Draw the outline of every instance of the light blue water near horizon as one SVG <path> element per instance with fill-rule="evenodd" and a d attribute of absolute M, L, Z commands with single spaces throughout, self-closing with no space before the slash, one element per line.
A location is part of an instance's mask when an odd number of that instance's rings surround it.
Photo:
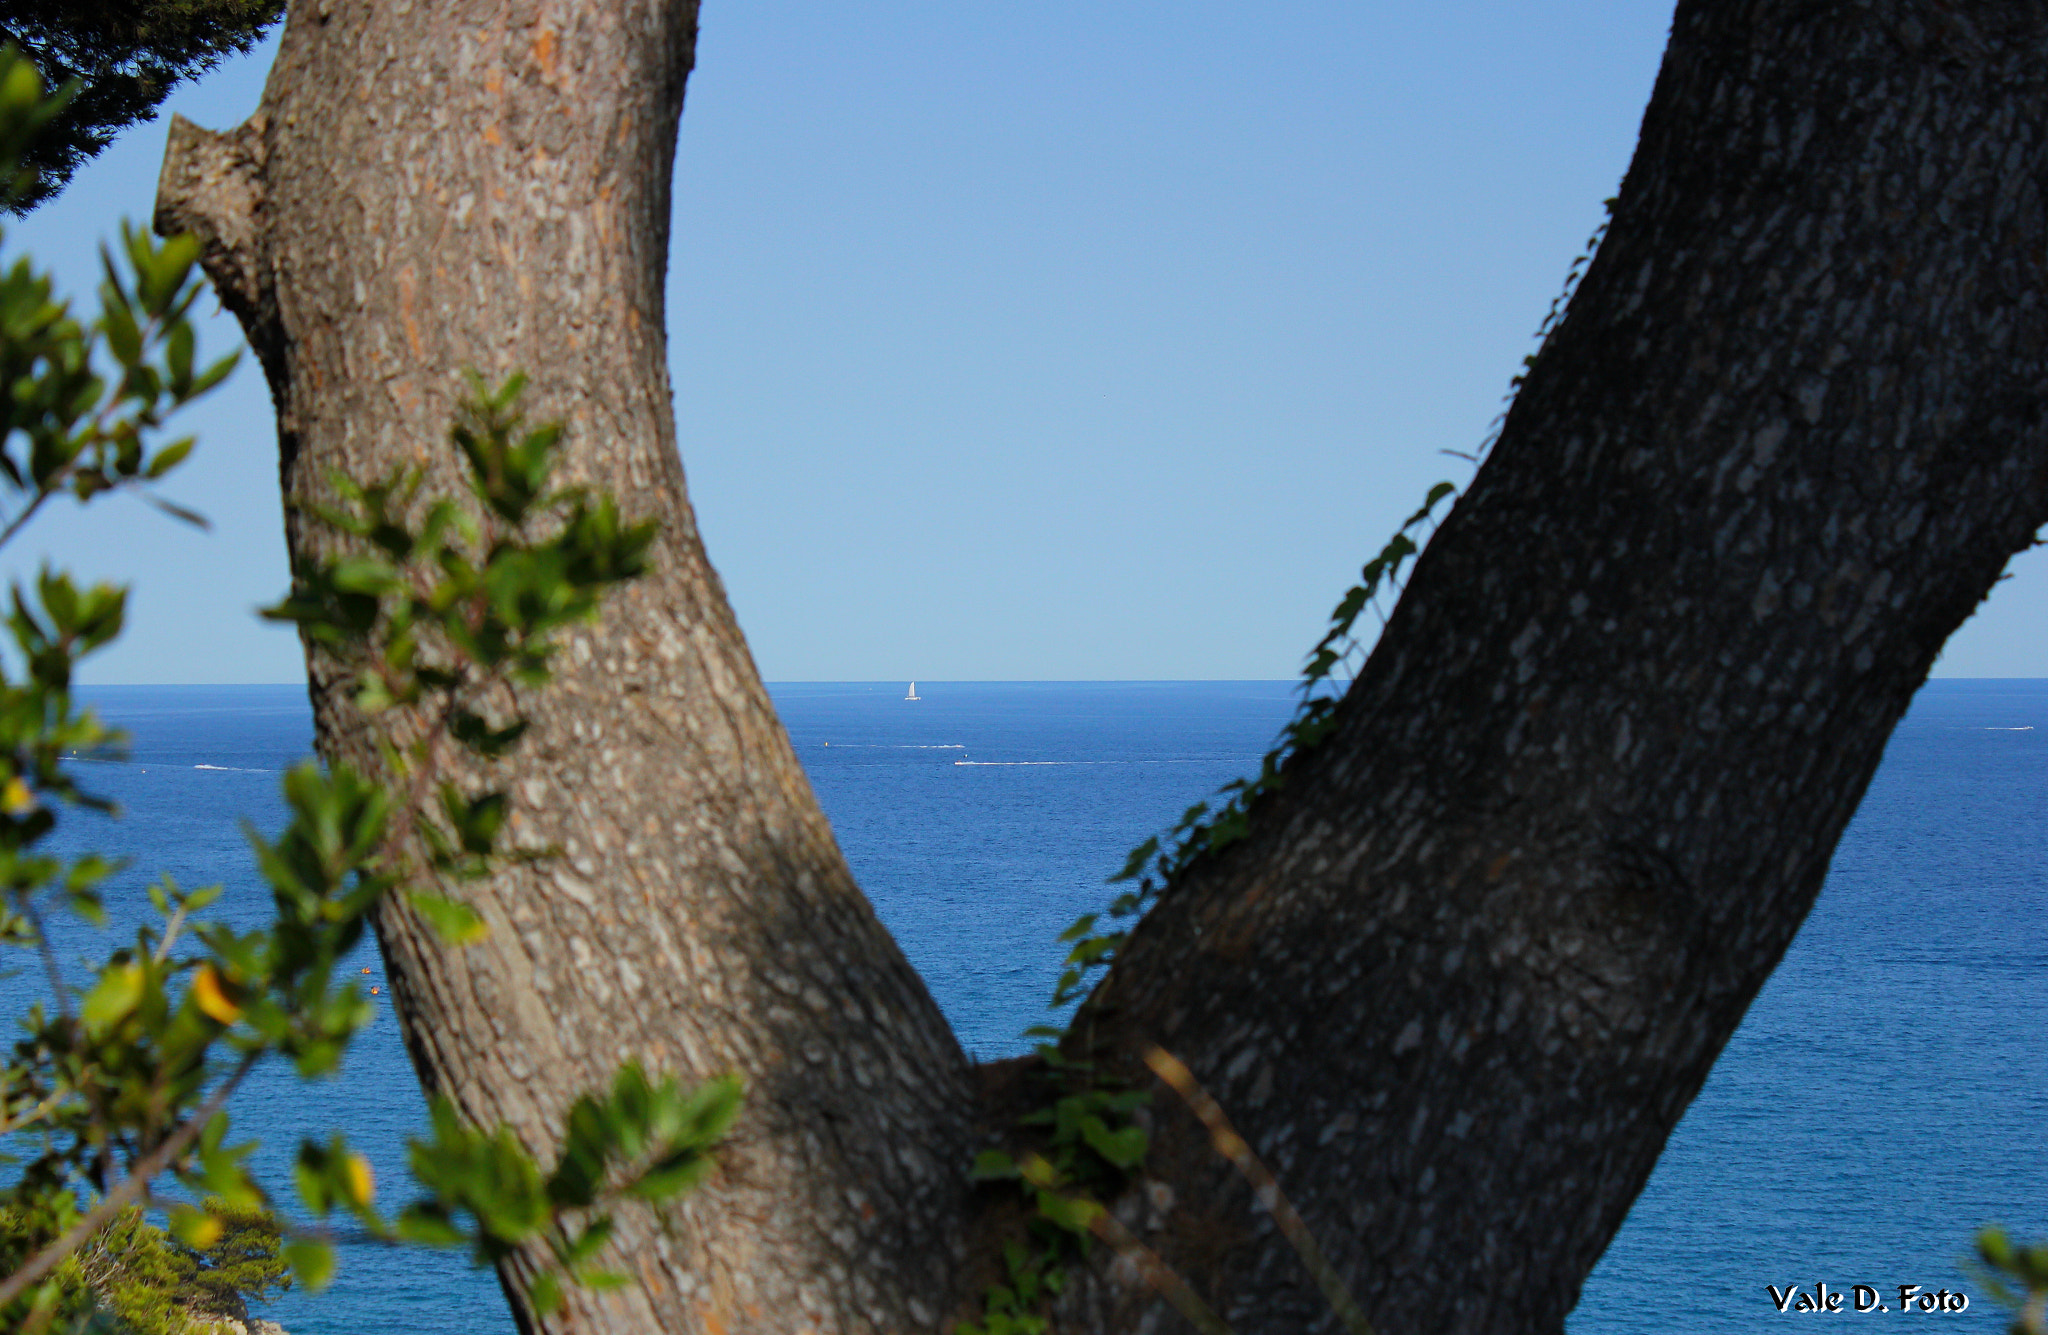
<path fill-rule="evenodd" d="M 2048 1108 L 2048 744 L 2048 681 L 1943 681 L 1922 690 L 1843 842 L 1818 907 L 1715 1069 L 1569 1322 L 1570 1335 L 1619 1335 L 1647 1328 L 1749 1332 L 1780 1320 L 1764 1284 L 1959 1287 L 1976 1298 L 1966 1315 L 1939 1318 L 1945 1329 L 2000 1331 L 2003 1318 L 1954 1267 L 1978 1224 L 2000 1218 L 2028 1236 L 2048 1235 L 2048 1167 L 2037 1149 Z M 985 1058 L 1018 1052 L 1057 971 L 1056 933 L 1110 896 L 1103 882 L 1131 846 L 1257 762 L 1292 703 L 1292 683 L 919 683 L 920 701 L 905 703 L 903 684 L 797 684 L 770 689 L 856 874 L 971 1051 Z M 189 884 L 226 883 L 220 914 L 251 923 L 268 911 L 236 821 L 273 831 L 283 821 L 276 781 L 311 743 L 304 690 L 294 687 L 105 687 L 88 694 L 135 738 L 128 760 L 86 769 L 127 811 L 112 828 L 81 821 L 65 837 L 137 859 L 113 891 L 117 922 L 145 912 L 142 886 L 162 872 Z M 336 1079 L 305 1086 L 283 1069 L 261 1069 L 236 1101 L 236 1135 L 261 1137 L 260 1170 L 282 1186 L 297 1138 L 343 1127 L 373 1158 L 386 1205 L 405 1200 L 404 1140 L 424 1123 L 424 1106 L 388 1009 L 382 1009 Z M 511 1330 L 494 1278 L 454 1256 L 352 1245 L 328 1294 L 287 1294 L 262 1311 L 298 1335 Z M 108 941 L 67 928 L 66 958 L 104 955 Z M 14 1007 L 38 985 L 32 973 L 0 981 L 0 1002 Z M 381 983 L 382 962 L 367 943 L 355 964 Z"/>

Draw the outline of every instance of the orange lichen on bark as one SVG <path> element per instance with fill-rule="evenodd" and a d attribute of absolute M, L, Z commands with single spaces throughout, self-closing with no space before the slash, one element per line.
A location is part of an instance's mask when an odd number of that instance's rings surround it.
<path fill-rule="evenodd" d="M 415 276 L 413 269 L 408 265 L 398 274 L 400 293 L 400 313 L 413 354 L 417 357 L 424 357 L 424 346 L 414 314 Z"/>

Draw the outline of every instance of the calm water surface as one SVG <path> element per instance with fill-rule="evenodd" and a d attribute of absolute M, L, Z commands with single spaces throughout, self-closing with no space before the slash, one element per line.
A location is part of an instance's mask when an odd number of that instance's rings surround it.
<path fill-rule="evenodd" d="M 2048 682 L 1935 682 L 1898 732 L 1811 919 L 1727 1051 L 1569 1322 L 1572 1335 L 1668 1330 L 1749 1332 L 1781 1322 L 1764 1285 L 1917 1284 L 1978 1292 L 1955 1268 L 1977 1224 L 1999 1218 L 2032 1235 L 2048 1234 L 2048 1160 L 2039 1152 L 2048 1094 Z M 1076 916 L 1107 901 L 1103 878 L 1190 803 L 1254 767 L 1292 703 L 1288 683 L 921 684 L 916 704 L 894 683 L 775 687 L 777 704 L 857 875 L 972 1052 L 987 1058 L 1020 1051 L 1019 1030 L 1041 1019 L 1058 958 L 1052 939 Z M 309 749 L 310 722 L 300 688 L 104 688 L 95 699 L 136 738 L 129 761 L 89 768 L 127 811 L 120 823 L 76 836 L 136 857 L 114 895 L 133 921 L 154 875 L 227 886 L 219 912 L 252 923 L 267 910 L 236 820 L 273 831 L 282 821 L 278 776 Z M 423 1124 L 423 1104 L 388 1011 L 360 1039 L 339 1078 L 304 1086 L 283 1070 L 260 1070 L 236 1105 L 237 1131 L 265 1142 L 257 1162 L 280 1185 L 297 1138 L 341 1127 L 372 1156 L 387 1204 L 403 1198 L 405 1139 Z M 266 1311 L 298 1335 L 501 1332 L 511 1327 L 493 1277 L 452 1256 L 351 1246 L 327 1295 L 287 1294 Z M 1944 1330 L 2001 1330 L 2000 1316 L 1981 1298 Z M 78 931 L 63 943 L 72 958 L 108 948 Z M 11 1005 L 35 980 L 18 976 L 0 985 Z M 350 965 L 383 976 L 373 945 Z"/>

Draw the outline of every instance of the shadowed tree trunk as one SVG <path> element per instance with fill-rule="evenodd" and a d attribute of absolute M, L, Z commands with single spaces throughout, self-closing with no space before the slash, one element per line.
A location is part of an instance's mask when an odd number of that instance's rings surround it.
<path fill-rule="evenodd" d="M 1323 747 L 1299 759 L 1242 844 L 1200 865 L 1145 921 L 1089 1008 L 1103 1056 L 1128 1070 L 1151 1041 L 1183 1056 L 1265 1155 L 1383 1331 L 1556 1332 L 1675 1124 L 1814 900 L 1838 837 L 1940 645 L 2048 516 L 2042 193 L 2048 12 L 2029 6 L 1890 0 L 1827 6 L 1685 2 L 1608 239 L 1471 490 L 1436 539 Z M 295 5 L 259 113 L 228 135 L 175 126 L 157 219 L 208 238 L 208 267 L 260 353 L 277 401 L 286 498 L 320 496 L 330 469 L 371 477 L 413 461 L 453 478 L 443 431 L 466 369 L 533 372 L 535 415 L 567 420 L 572 471 L 664 523 L 656 570 L 574 640 L 557 683 L 523 704 L 536 723 L 511 782 L 517 837 L 564 853 L 465 890 L 494 928 L 485 944 L 452 951 L 397 905 L 379 920 L 414 1058 L 428 1085 L 545 1150 L 569 1101 L 631 1055 L 697 1079 L 738 1068 L 751 1087 L 740 1136 L 672 1239 L 633 1219 L 612 1248 L 636 1283 L 536 1322 L 523 1303 L 530 1258 L 503 1275 L 522 1322 L 555 1331 L 935 1331 L 986 1276 L 985 1219 L 964 1172 L 989 1108 L 933 1004 L 854 886 L 771 709 L 697 537 L 676 462 L 662 339 L 669 168 L 695 22 L 691 3 L 393 5 L 321 0 Z M 1329 1328 L 1308 1280 L 1199 1133 L 1162 1103 L 1150 1181 L 1120 1212 L 1246 1332 Z M 1074 1332 L 1172 1328 L 1154 1295 L 1102 1264 L 1068 1290 L 1057 1323 Z M 374 769 L 381 720 L 357 715 L 333 663 L 308 654 L 321 750 Z M 290 519 L 295 554 L 320 539 Z"/>

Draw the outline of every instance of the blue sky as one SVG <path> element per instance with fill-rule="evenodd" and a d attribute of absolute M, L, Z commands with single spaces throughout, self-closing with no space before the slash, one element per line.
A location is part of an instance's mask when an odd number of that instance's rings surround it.
<path fill-rule="evenodd" d="M 1543 312 L 1626 166 L 1669 23 L 1668 3 L 1450 0 L 1438 4 L 940 3 L 834 6 L 708 0 L 679 146 L 669 297 L 675 403 L 693 504 L 764 675 L 770 680 L 1275 678 L 1292 675 L 1343 587 L 1432 482 L 1468 473 L 1444 453 L 1479 442 Z M 0 557 L 11 574 L 48 559 L 136 585 L 130 635 L 87 673 L 98 682 L 287 682 L 303 675 L 296 640 L 250 615 L 286 584 L 269 399 L 253 363 L 189 420 L 202 446 L 169 493 L 215 520 L 201 536 L 126 500 L 51 517 Z M 52 206 L 9 230 L 7 249 L 48 263 L 75 294 L 95 283 L 95 239 L 149 215 L 165 131 L 163 121 L 131 132 Z M 2047 676 L 2048 561 L 2035 552 L 1951 644 L 1938 672 L 1963 676 Z M 270 57 L 265 49 L 179 93 L 171 106 L 218 129 L 253 110 Z M 237 340 L 222 316 L 206 332 L 214 348 Z"/>

